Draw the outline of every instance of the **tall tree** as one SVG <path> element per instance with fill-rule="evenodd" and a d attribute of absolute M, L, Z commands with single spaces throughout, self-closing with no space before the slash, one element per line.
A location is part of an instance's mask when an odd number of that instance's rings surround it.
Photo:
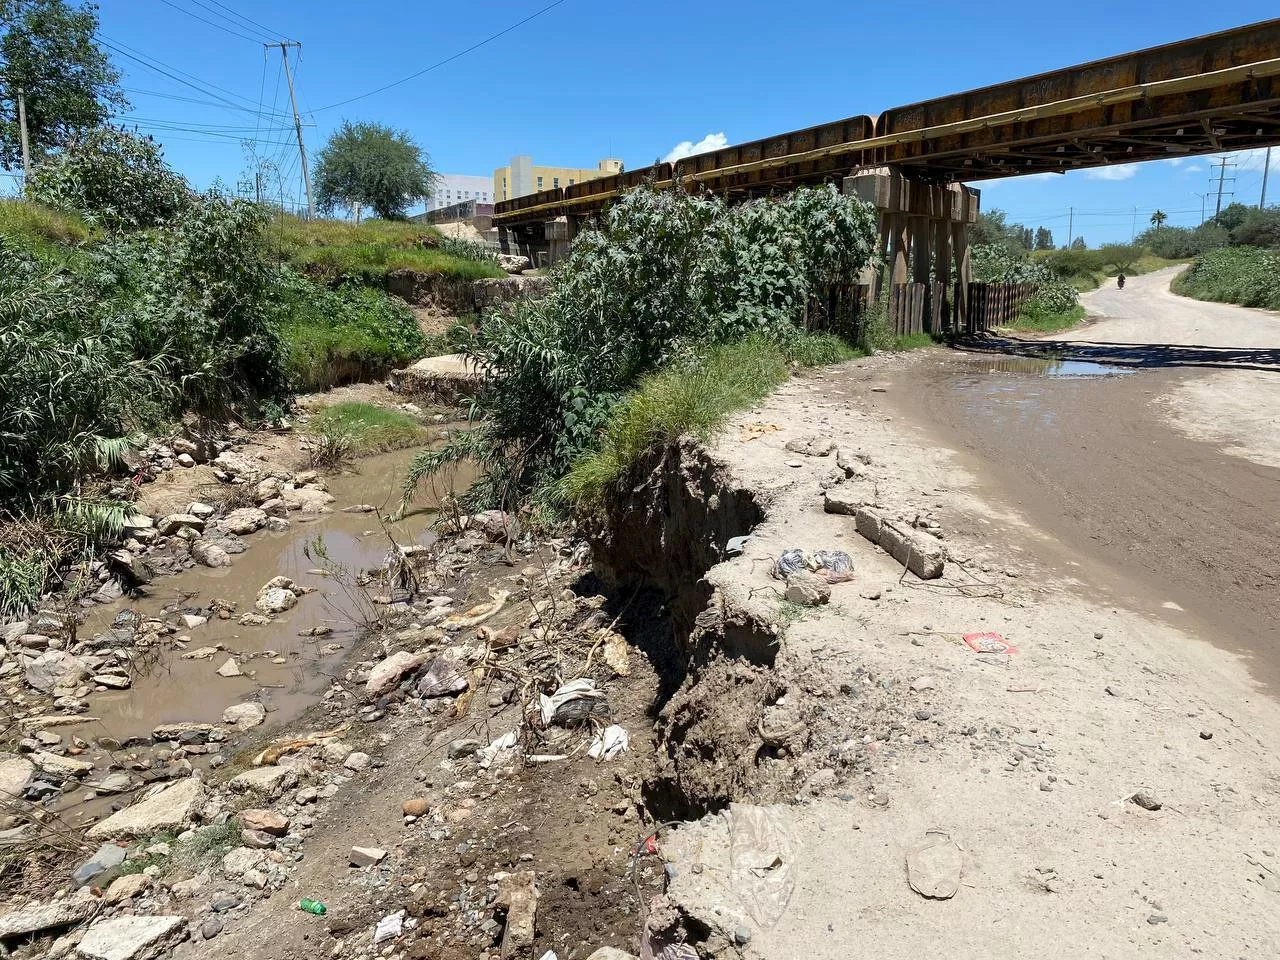
<path fill-rule="evenodd" d="M 1036 229 L 1034 245 L 1034 250 L 1054 250 L 1054 243 L 1052 233 L 1048 228 L 1041 226 Z"/>
<path fill-rule="evenodd" d="M 0 0 L 0 166 L 16 167 L 22 159 L 17 104 L 18 92 L 24 92 L 29 141 L 34 158 L 63 146 L 89 130 L 99 126 L 129 104 L 119 86 L 120 75 L 93 37 L 98 27 L 97 7 L 92 2 L 73 7 L 64 0 Z"/>
<path fill-rule="evenodd" d="M 1168 219 L 1168 215 L 1163 210 L 1157 209 L 1152 214 L 1149 221 L 1157 231 Z"/>
<path fill-rule="evenodd" d="M 409 206 L 430 196 L 437 178 L 430 166 L 429 157 L 408 133 L 375 123 L 352 123 L 345 120 L 318 154 L 315 176 L 315 185 L 319 207 L 328 211 L 358 205 L 370 206 L 384 219 L 403 219 Z"/>

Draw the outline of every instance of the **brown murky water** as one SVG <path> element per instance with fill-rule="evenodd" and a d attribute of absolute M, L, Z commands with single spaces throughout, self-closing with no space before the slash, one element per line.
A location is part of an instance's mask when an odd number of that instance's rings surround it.
<path fill-rule="evenodd" d="M 277 535 L 264 530 L 244 538 L 249 548 L 224 569 L 195 568 L 155 582 L 145 598 L 121 601 L 95 610 L 81 630 L 86 636 L 107 628 L 115 616 L 127 608 L 150 617 L 179 601 L 205 608 L 215 598 L 236 603 L 236 615 L 227 620 L 214 619 L 179 635 L 189 637 L 185 652 L 222 645 L 227 649 L 208 659 L 182 659 L 183 650 L 164 650 L 159 662 L 126 691 L 95 694 L 90 707 L 96 722 L 58 731 L 88 738 L 106 735 L 119 740 L 148 735 L 157 724 L 172 722 L 218 722 L 227 705 L 257 699 L 268 709 L 268 725 L 279 725 L 299 716 L 327 687 L 360 632 L 356 605 L 336 582 L 319 574 L 316 561 L 307 557 L 307 545 L 322 539 L 329 560 L 353 572 L 379 566 L 390 545 L 379 518 L 397 509 L 401 484 L 415 450 L 402 450 L 361 461 L 353 471 L 329 478 L 329 490 L 336 498 L 333 513 L 310 517 L 293 514 L 290 529 Z M 253 609 L 259 587 L 278 574 L 318 589 L 267 626 L 240 626 L 238 616 Z M 429 528 L 441 496 L 470 482 L 473 477 L 461 471 L 452 482 L 422 493 L 409 517 L 388 526 L 399 543 L 430 543 L 435 536 Z M 244 676 L 225 678 L 216 672 L 231 657 L 236 657 Z M 379 508 L 373 513 L 343 513 L 342 507 L 367 503 Z M 333 631 L 322 638 L 300 635 L 321 625 Z"/>

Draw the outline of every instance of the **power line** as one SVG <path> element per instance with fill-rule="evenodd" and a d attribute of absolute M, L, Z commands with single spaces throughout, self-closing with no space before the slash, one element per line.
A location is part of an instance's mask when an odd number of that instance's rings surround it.
<path fill-rule="evenodd" d="M 212 91 L 217 90 L 242 100 L 252 106 L 253 101 L 231 91 L 195 77 L 138 51 L 131 53 L 126 51 L 133 49 L 117 41 L 112 41 L 100 33 L 95 36 L 104 46 L 129 59 L 184 86 L 190 87 L 205 95 L 220 101 L 225 105 L 235 107 L 235 103 Z"/>
<path fill-rule="evenodd" d="M 222 109 L 232 109 L 248 113 L 257 113 L 253 108 L 231 105 L 221 102 L 205 99 L 186 97 L 180 95 L 129 87 L 121 87 L 125 92 L 134 94 L 215 107 Z M 277 119 L 289 119 L 283 114 L 279 114 Z"/>
<path fill-rule="evenodd" d="M 254 43 L 261 42 L 259 38 L 251 36 L 210 20 L 180 6 L 170 0 L 159 0 L 164 4 L 192 18 L 238 38 Z"/>
<path fill-rule="evenodd" d="M 237 19 L 257 28 L 262 31 L 265 35 L 274 39 L 290 39 L 283 34 L 276 31 L 274 31 L 258 22 L 239 13 L 227 5 L 216 0 L 209 0 L 216 6 L 228 12 Z M 199 0 L 193 0 L 193 2 L 199 2 Z M 204 6 L 203 2 L 199 5 Z"/>
<path fill-rule="evenodd" d="M 553 2 L 521 20 L 457 53 L 403 78 L 362 94 L 317 108 L 312 113 L 340 107 L 377 94 L 415 79 L 450 63 L 498 39 L 546 13 L 565 2 L 565 0 L 555 0 Z"/>

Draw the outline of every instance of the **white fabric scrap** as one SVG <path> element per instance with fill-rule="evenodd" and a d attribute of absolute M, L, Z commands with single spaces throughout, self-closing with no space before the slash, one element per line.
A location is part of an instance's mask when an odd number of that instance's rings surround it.
<path fill-rule="evenodd" d="M 518 733 L 513 730 L 500 736 L 492 741 L 490 745 L 477 751 L 478 762 L 480 767 L 486 769 L 492 764 L 499 754 L 516 746 L 518 741 Z"/>
<path fill-rule="evenodd" d="M 400 936 L 403 931 L 403 927 L 406 911 L 401 910 L 380 919 L 374 933 L 374 945 L 386 940 Z"/>
<path fill-rule="evenodd" d="M 540 705 L 541 715 L 544 726 L 550 725 L 557 710 L 564 704 L 579 699 L 603 699 L 606 694 L 596 689 L 595 681 L 588 678 L 580 678 L 561 685 L 551 696 L 540 695 Z"/>
<path fill-rule="evenodd" d="M 629 748 L 629 736 L 627 730 L 622 726 L 615 724 L 606 728 L 596 736 L 588 750 L 588 755 L 594 759 L 606 761 L 612 759 Z"/>

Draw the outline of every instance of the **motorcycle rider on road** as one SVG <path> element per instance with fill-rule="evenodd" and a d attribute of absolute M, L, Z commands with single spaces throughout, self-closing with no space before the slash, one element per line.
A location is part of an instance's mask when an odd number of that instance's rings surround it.
<path fill-rule="evenodd" d="M 1125 284 L 1125 276 L 1122 272 L 1117 275 L 1117 285 L 1118 289 L 1123 289 Z"/>

